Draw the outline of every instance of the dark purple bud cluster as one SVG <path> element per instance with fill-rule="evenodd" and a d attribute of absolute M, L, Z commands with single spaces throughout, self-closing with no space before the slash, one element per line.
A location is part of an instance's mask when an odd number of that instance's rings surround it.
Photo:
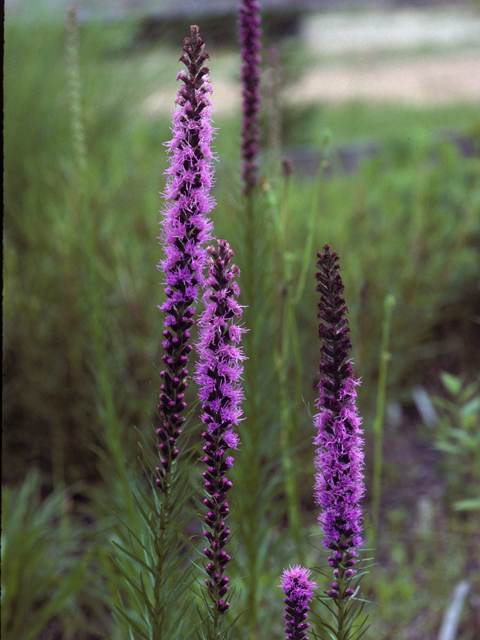
<path fill-rule="evenodd" d="M 317 253 L 319 260 L 316 267 L 321 270 L 315 275 L 318 282 L 316 290 L 321 293 L 321 298 L 318 304 L 319 311 L 318 316 L 321 320 L 319 324 L 319 338 L 324 341 L 320 350 L 321 358 L 319 366 L 319 374 L 324 377 L 322 384 L 324 408 L 329 410 L 338 411 L 343 407 L 339 393 L 342 383 L 345 379 L 354 377 L 351 362 L 346 359 L 352 346 L 350 342 L 348 321 L 345 315 L 348 311 L 344 300 L 341 295 L 345 289 L 339 271 L 337 253 L 331 252 L 328 244 L 324 248 L 325 254 Z"/>
<path fill-rule="evenodd" d="M 286 640 L 309 640 L 306 631 L 310 625 L 306 620 L 310 609 L 307 603 L 312 600 L 314 591 L 318 586 L 310 577 L 311 572 L 300 565 L 297 565 L 284 571 L 280 587 L 283 589 L 287 597 L 283 600 L 286 606 L 284 616 L 286 622 L 285 633 L 287 633 Z"/>
<path fill-rule="evenodd" d="M 242 65 L 241 71 L 242 93 L 243 102 L 242 107 L 243 118 L 241 133 L 241 142 L 243 166 L 242 180 L 244 195 L 250 193 L 258 180 L 257 172 L 258 166 L 256 160 L 259 149 L 259 128 L 258 124 L 261 98 L 259 89 L 260 81 L 260 63 L 261 59 L 259 53 L 261 49 L 260 37 L 261 33 L 260 25 L 261 21 L 259 13 L 261 4 L 255 0 L 241 0 L 238 10 L 239 14 L 238 26 Z"/>
<path fill-rule="evenodd" d="M 318 256 L 317 290 L 321 293 L 318 317 L 320 318 L 319 335 L 323 342 L 321 349 L 318 413 L 315 418 L 318 431 L 314 443 L 319 446 L 315 460 L 317 471 L 315 489 L 316 502 L 322 509 L 318 519 L 325 533 L 324 545 L 335 552 L 329 559 L 330 566 L 335 567 L 337 580 L 326 594 L 336 599 L 349 597 L 354 593 L 347 585 L 354 573 L 350 568 L 355 564 L 356 549 L 361 543 L 361 523 L 363 518 L 360 501 L 365 491 L 362 471 L 364 458 L 361 422 L 355 403 L 356 399 L 355 386 L 360 383 L 354 380 L 351 362 L 346 359 L 351 348 L 348 323 L 345 315 L 348 310 L 342 295 L 344 288 L 339 272 L 338 257 L 327 244 Z"/>
<path fill-rule="evenodd" d="M 208 80 L 209 69 L 203 65 L 208 56 L 197 26 L 191 26 L 191 37 L 184 40 L 184 52 L 180 59 L 186 66 L 176 77 L 182 81 L 176 101 L 180 108 L 173 115 L 173 138 L 168 144 L 170 153 L 167 183 L 164 195 L 168 202 L 165 208 L 161 241 L 165 250 L 165 258 L 158 267 L 165 275 L 166 302 L 159 308 L 166 313 L 163 347 L 165 352 L 163 359 L 165 368 L 160 374 L 163 380 L 158 407 L 164 423 L 158 431 L 161 465 L 157 484 L 161 486 L 164 473 L 170 471 L 172 463 L 179 453 L 175 445 L 185 419 L 182 414 L 186 406 L 184 395 L 187 385 L 189 355 L 192 350 L 189 330 L 194 325 L 195 303 L 198 298 L 198 287 L 203 284 L 203 270 L 206 262 L 205 243 L 209 240 L 212 226 L 207 216 L 215 203 L 209 194 L 212 185 L 211 144 L 212 138 L 210 88 Z"/>
<path fill-rule="evenodd" d="M 356 570 L 351 568 L 356 563 L 354 554 L 346 551 L 342 553 L 335 550 L 335 554 L 327 559 L 331 567 L 334 567 L 333 575 L 337 582 L 331 583 L 331 589 L 326 591 L 327 595 L 337 600 L 347 599 L 353 595 L 354 591 L 349 585 L 351 580 L 357 572 Z"/>
<path fill-rule="evenodd" d="M 204 520 L 207 529 L 204 534 L 210 545 L 203 551 L 209 561 L 205 567 L 208 577 L 205 582 L 218 613 L 224 613 L 229 607 L 226 597 L 229 587 L 229 579 L 223 575 L 226 567 L 231 558 L 224 550 L 230 533 L 224 522 L 229 513 L 226 496 L 233 483 L 226 478 L 227 470 L 232 467 L 234 459 L 227 455 L 228 449 L 238 449 L 239 439 L 233 428 L 241 416 L 240 402 L 243 398 L 240 382 L 243 368 L 239 362 L 245 358 L 239 345 L 243 329 L 234 322 L 241 318 L 242 310 L 237 300 L 239 293 L 238 285 L 233 279 L 240 272 L 236 266 L 228 267 L 233 255 L 227 242 L 218 240 L 218 253 L 212 246 L 207 250 L 210 255 L 210 267 L 204 297 L 205 311 L 199 319 L 200 339 L 198 346 L 200 356 L 195 378 L 200 386 L 199 396 L 202 401 L 202 420 L 208 429 L 202 434 L 205 441 L 203 461 L 207 468 L 203 474 L 207 496 L 204 501 L 207 511 Z"/>

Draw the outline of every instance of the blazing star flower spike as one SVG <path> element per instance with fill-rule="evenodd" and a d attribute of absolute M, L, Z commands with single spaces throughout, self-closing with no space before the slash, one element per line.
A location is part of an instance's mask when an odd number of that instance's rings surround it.
<path fill-rule="evenodd" d="M 310 608 L 307 604 L 312 600 L 314 591 L 319 586 L 310 577 L 311 571 L 299 565 L 291 566 L 283 572 L 280 587 L 284 590 L 286 598 L 284 598 L 285 606 L 284 618 L 286 619 L 286 626 L 284 630 L 287 633 L 286 640 L 309 640 L 306 631 L 310 625 L 306 621 Z"/>
<path fill-rule="evenodd" d="M 234 254 L 225 240 L 218 240 L 218 253 L 213 246 L 207 249 L 210 256 L 209 276 L 206 281 L 206 291 L 203 297 L 206 309 L 199 319 L 200 337 L 198 345 L 199 359 L 194 377 L 200 387 L 199 395 L 203 411 L 202 420 L 208 429 L 202 434 L 206 443 L 203 449 L 206 455 L 203 460 L 208 469 L 203 473 L 207 497 L 203 502 L 208 510 L 204 520 L 207 528 L 204 534 L 209 542 L 209 547 L 203 551 L 208 560 L 205 568 L 208 576 L 205 582 L 214 607 L 214 617 L 226 612 L 230 605 L 226 600 L 229 580 L 224 574 L 226 566 L 231 559 L 224 549 L 231 531 L 226 527 L 225 520 L 229 512 L 226 495 L 232 484 L 226 476 L 235 459 L 228 454 L 229 449 L 238 449 L 239 439 L 233 428 L 243 415 L 240 406 L 243 397 L 241 383 L 243 352 L 239 345 L 244 329 L 237 324 L 242 315 L 242 309 L 237 300 L 240 290 L 234 279 L 240 272 L 235 265 L 228 267 Z"/>
<path fill-rule="evenodd" d="M 257 172 L 258 166 L 256 160 L 259 149 L 259 128 L 258 124 L 261 98 L 259 89 L 260 81 L 260 64 L 261 58 L 259 54 L 261 47 L 260 38 L 261 32 L 260 25 L 261 21 L 259 13 L 261 4 L 255 0 L 242 0 L 238 8 L 239 16 L 238 23 L 242 65 L 241 70 L 242 96 L 242 112 L 243 116 L 241 134 L 241 142 L 243 166 L 242 178 L 243 184 L 243 192 L 247 195 L 251 192 L 258 180 Z"/>
<path fill-rule="evenodd" d="M 328 562 L 335 569 L 334 576 L 338 578 L 327 595 L 334 598 L 346 598 L 354 593 L 347 584 L 355 572 L 351 567 L 355 564 L 356 549 L 361 543 L 361 525 L 363 517 L 360 501 L 365 492 L 363 471 L 364 461 L 362 431 L 360 427 L 361 421 L 355 404 L 358 381 L 354 380 L 351 362 L 347 359 L 351 346 L 345 301 L 341 296 L 344 288 L 339 272 L 338 257 L 327 244 L 318 255 L 317 291 L 321 293 L 318 316 L 320 320 L 319 335 L 323 342 L 321 349 L 318 414 L 315 418 L 315 425 L 318 431 L 313 443 L 319 446 L 315 460 L 316 473 L 315 494 L 316 502 L 322 509 L 318 519 L 325 533 L 324 545 L 334 551 Z"/>
<path fill-rule="evenodd" d="M 158 406 L 164 425 L 157 431 L 161 456 L 157 485 L 161 486 L 164 473 L 170 471 L 172 463 L 178 454 L 175 444 L 185 419 L 181 414 L 185 410 L 184 394 L 187 384 L 189 354 L 193 348 L 188 344 L 190 337 L 189 330 L 194 323 L 195 304 L 198 297 L 198 287 L 203 284 L 203 271 L 206 261 L 205 245 L 210 239 L 212 225 L 208 216 L 214 204 L 210 191 L 213 181 L 211 142 L 212 136 L 210 94 L 212 90 L 208 80 L 209 69 L 203 64 L 209 58 L 197 26 L 192 26 L 190 37 L 184 39 L 183 54 L 180 59 L 187 67 L 176 76 L 183 82 L 176 99 L 179 109 L 173 113 L 172 140 L 167 144 L 170 154 L 166 188 L 164 193 L 167 203 L 164 210 L 163 229 L 160 239 L 165 251 L 165 259 L 157 266 L 165 275 L 166 302 L 159 308 L 166 313 L 163 345 L 165 352 L 163 359 L 165 370 L 160 373 L 163 380 Z"/>

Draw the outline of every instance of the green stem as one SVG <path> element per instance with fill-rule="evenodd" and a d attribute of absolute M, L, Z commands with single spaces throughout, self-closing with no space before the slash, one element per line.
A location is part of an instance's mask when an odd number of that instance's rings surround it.
<path fill-rule="evenodd" d="M 317 213 L 324 166 L 323 162 L 316 178 L 310 212 L 307 224 L 307 239 L 298 283 L 294 293 L 291 271 L 291 254 L 287 253 L 286 247 L 285 234 L 288 211 L 288 192 L 289 178 L 286 178 L 280 213 L 276 218 L 277 241 L 282 258 L 284 297 L 284 308 L 279 355 L 277 359 L 280 385 L 282 463 L 285 479 L 285 487 L 291 532 L 294 540 L 299 546 L 301 539 L 301 524 L 296 481 L 291 458 L 291 443 L 297 432 L 302 393 L 302 365 L 298 335 L 295 309 L 301 298 L 308 270 L 311 263 L 310 256 L 313 247 L 314 225 Z M 287 369 L 291 350 L 293 355 L 295 374 L 295 400 L 293 413 L 290 406 L 288 375 Z"/>
<path fill-rule="evenodd" d="M 345 605 L 345 601 L 342 597 L 338 605 L 339 609 L 338 614 L 338 640 L 345 640 L 344 629 Z M 343 593 L 343 581 L 344 583 L 343 576 L 340 583 L 341 591 Z"/>
<path fill-rule="evenodd" d="M 214 623 L 213 628 L 214 634 L 213 638 L 214 640 L 218 640 L 219 636 L 219 613 L 217 607 L 214 607 Z"/>
<path fill-rule="evenodd" d="M 279 380 L 280 402 L 282 467 L 284 476 L 290 527 L 293 539 L 299 546 L 301 541 L 301 532 L 298 494 L 295 475 L 291 457 L 291 447 L 297 431 L 298 419 L 297 407 L 301 404 L 296 399 L 293 413 L 291 407 L 291 397 L 288 372 L 290 353 L 293 349 L 296 383 L 294 391 L 298 392 L 298 379 L 301 375 L 301 361 L 297 358 L 296 348 L 298 342 L 296 332 L 295 302 L 293 292 L 292 263 L 294 255 L 287 251 L 286 234 L 286 229 L 288 214 L 288 196 L 289 176 L 286 176 L 279 213 L 273 201 L 271 212 L 273 218 L 282 276 L 281 287 L 281 310 L 280 315 L 281 321 L 280 340 L 277 348 L 276 367 Z"/>
<path fill-rule="evenodd" d="M 171 490 L 172 479 L 171 472 L 166 472 L 162 485 L 162 498 L 159 531 L 155 546 L 157 553 L 157 560 L 154 583 L 154 609 L 155 617 L 153 621 L 153 633 L 152 640 L 162 640 L 163 611 L 162 598 L 162 588 L 164 581 L 163 568 L 166 560 L 165 543 L 168 529 L 170 512 Z"/>
<path fill-rule="evenodd" d="M 396 303 L 395 298 L 391 293 L 384 298 L 384 318 L 382 332 L 382 339 L 380 359 L 380 366 L 377 393 L 377 401 L 376 414 L 373 428 L 375 441 L 374 448 L 374 463 L 372 497 L 372 530 L 371 537 L 372 543 L 372 548 L 375 548 L 378 534 L 379 522 L 379 512 L 381 488 L 382 458 L 383 434 L 383 428 L 385 408 L 388 364 L 391 357 L 389 350 L 389 345 L 392 314 Z"/>
<path fill-rule="evenodd" d="M 258 614 L 258 600 L 257 596 L 259 576 L 258 537 L 259 519 L 263 515 L 260 511 L 262 507 L 261 487 L 259 481 L 261 474 L 259 454 L 259 429 L 261 409 L 258 396 L 255 392 L 260 383 L 260 361 L 257 350 L 257 342 L 258 334 L 252 329 L 260 324 L 261 304 L 257 293 L 258 287 L 259 238 L 257 232 L 258 224 L 255 218 L 253 193 L 249 193 L 244 202 L 244 266 L 242 270 L 243 293 L 245 297 L 246 305 L 243 316 L 245 324 L 251 330 L 245 334 L 244 343 L 245 352 L 248 358 L 245 364 L 245 381 L 251 393 L 246 394 L 245 423 L 239 427 L 243 430 L 243 458 L 250 461 L 249 475 L 253 489 L 248 494 L 243 508 L 245 520 L 240 522 L 247 556 L 246 587 L 247 626 L 252 640 L 256 638 Z"/>
<path fill-rule="evenodd" d="M 328 164 L 327 157 L 328 149 L 325 150 L 325 158 L 321 163 L 315 180 L 309 217 L 307 223 L 306 240 L 301 269 L 294 297 L 294 304 L 297 305 L 300 301 L 305 285 L 307 275 L 311 269 L 312 259 L 311 255 L 313 246 L 315 222 L 318 216 L 319 203 L 324 170 Z"/>
<path fill-rule="evenodd" d="M 291 452 L 292 438 L 295 434 L 297 422 L 291 408 L 291 402 L 289 396 L 288 371 L 288 364 L 291 338 L 296 330 L 295 316 L 290 283 L 286 285 L 284 318 L 281 335 L 281 343 L 279 347 L 278 369 L 280 388 L 281 418 L 281 435 L 282 465 L 284 473 L 289 518 L 292 535 L 298 546 L 301 541 L 301 534 L 300 515 L 298 506 L 299 502 L 297 492 L 296 479 L 292 463 Z"/>
<path fill-rule="evenodd" d="M 353 609 L 347 605 L 351 601 L 350 596 L 345 598 L 345 592 L 350 589 L 353 576 L 346 577 L 346 572 L 349 568 L 344 565 L 353 557 L 349 553 L 349 549 L 343 549 L 342 543 L 346 542 L 345 538 L 342 536 L 338 546 L 338 550 L 341 555 L 338 568 L 338 576 L 334 578 L 339 587 L 338 591 L 339 597 L 333 601 L 336 607 L 336 617 L 337 629 L 335 630 L 336 640 L 347 640 L 351 637 L 350 633 L 352 629 L 351 623 L 346 623 Z"/>

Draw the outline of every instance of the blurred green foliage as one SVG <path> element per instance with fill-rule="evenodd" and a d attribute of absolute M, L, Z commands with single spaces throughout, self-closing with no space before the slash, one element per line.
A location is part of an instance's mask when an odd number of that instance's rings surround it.
<path fill-rule="evenodd" d="M 6 39 L 5 157 L 5 254 L 4 269 L 6 305 L 4 323 L 4 360 L 7 377 L 4 409 L 8 434 L 6 476 L 15 479 L 22 470 L 19 460 L 34 461 L 50 473 L 73 480 L 97 475 L 86 458 L 78 460 L 73 452 L 99 445 L 95 381 L 90 364 L 93 348 L 89 317 L 92 302 L 88 294 L 87 279 L 95 281 L 96 295 L 101 301 L 101 321 L 107 346 L 106 365 L 112 376 L 116 412 L 130 424 L 143 421 L 145 395 L 149 393 L 152 357 L 157 343 L 149 317 L 140 312 L 144 301 L 153 308 L 162 301 L 155 266 L 160 252 L 154 241 L 160 200 L 157 192 L 165 162 L 161 144 L 169 136 L 168 126 L 154 126 L 140 120 L 135 128 L 129 116 L 132 96 L 124 89 L 132 84 L 124 77 L 136 71 L 109 57 L 114 44 L 94 24 L 85 35 L 89 61 L 81 60 L 83 101 L 87 149 L 86 198 L 87 220 L 79 218 L 75 195 L 75 163 L 70 132 L 64 26 L 52 24 L 28 29 L 14 23 L 7 26 Z M 69 467 L 57 456 L 53 452 L 64 447 Z M 152 254 L 144 262 L 144 246 L 150 246 Z M 139 190 L 145 194 L 138 201 L 134 194 Z M 152 144 L 148 162 L 144 155 Z M 119 71 L 112 76 L 112 67 Z"/>
<path fill-rule="evenodd" d="M 101 532 L 112 531 L 111 504 L 121 505 L 121 490 L 112 497 L 119 469 L 100 464 L 113 441 L 105 438 L 106 398 L 113 402 L 120 453 L 128 470 L 138 471 L 136 426 L 144 432 L 154 411 L 156 382 L 151 360 L 156 360 L 162 319 L 155 306 L 162 303 L 161 275 L 154 269 L 162 254 L 156 241 L 166 161 L 163 144 L 170 136 L 170 117 L 146 113 L 145 100 L 159 89 L 171 91 L 173 105 L 179 53 L 156 44 L 144 49 L 131 49 L 138 26 L 134 22 L 90 23 L 81 26 L 81 90 L 86 139 L 85 214 L 78 206 L 65 57 L 65 27 L 62 15 L 55 20 L 23 22 L 7 19 L 5 35 L 4 400 L 4 478 L 9 485 L 25 480 L 29 467 L 39 467 L 50 485 L 60 486 L 81 479 L 96 490 L 88 492 L 90 512 Z M 427 384 L 437 377 L 437 363 L 470 379 L 479 365 L 478 335 L 480 252 L 480 159 L 463 157 L 455 145 L 432 134 L 426 127 L 478 127 L 478 109 L 471 105 L 436 108 L 383 108 L 354 103 L 341 107 L 320 106 L 299 117 L 287 113 L 283 139 L 290 144 L 321 145 L 326 127 L 332 132 L 333 145 L 348 138 L 376 137 L 382 150 L 352 174 L 343 174 L 334 151 L 328 158 L 334 173 L 322 182 L 317 201 L 312 198 L 312 180 L 293 175 L 280 192 L 288 249 L 288 276 L 277 272 L 269 254 L 259 256 L 259 264 L 268 264 L 271 281 L 262 283 L 270 314 L 286 285 L 301 278 L 305 241 L 311 232 L 311 270 L 297 308 L 298 341 L 302 361 L 303 413 L 296 434 L 302 514 L 313 520 L 311 428 L 318 357 L 314 269 L 316 252 L 328 242 L 340 256 L 354 347 L 355 371 L 363 380 L 359 400 L 368 437 L 374 411 L 384 297 L 392 293 L 398 301 L 392 319 L 388 396 L 403 400 L 417 381 Z M 111 623 L 109 614 L 91 601 L 110 602 L 122 583 L 104 544 L 91 547 L 98 572 L 95 591 L 84 555 L 85 527 L 65 516 L 61 493 L 41 503 L 37 479 L 30 475 L 21 489 L 5 489 L 3 580 L 5 637 L 35 638 L 58 617 L 66 637 L 80 638 L 87 610 L 99 629 Z M 372 581 L 382 612 L 371 632 L 377 640 L 400 636 L 400 629 L 419 615 L 422 631 L 435 628 L 441 612 L 431 593 L 442 580 L 443 564 L 430 556 L 411 555 L 411 541 L 399 535 L 394 544 L 385 531 L 385 547 L 392 553 Z M 236 260 L 246 278 L 253 265 L 242 264 L 242 220 L 235 220 L 239 116 L 218 115 L 216 147 L 219 156 L 214 217 L 216 236 L 227 238 L 236 252 Z M 291 552 L 281 524 L 282 495 L 270 503 L 278 523 L 275 531 L 267 521 L 259 528 L 264 556 L 269 536 L 286 559 Z M 256 408 L 266 424 L 278 413 L 273 369 L 265 359 L 271 376 L 262 378 L 263 405 Z M 280 634 L 281 600 L 265 596 L 260 603 L 262 630 Z M 458 539 L 432 542 L 444 559 L 455 547 L 455 564 L 449 568 L 448 580 L 456 580 L 465 566 Z M 272 575 L 260 575 L 261 593 L 271 593 Z M 252 343 L 267 351 L 269 334 L 252 337 Z M 272 225 L 267 209 L 257 225 L 269 233 Z M 99 391 L 99 370 L 110 376 L 103 397 Z M 246 484 L 251 480 L 247 463 L 236 471 Z M 241 508 L 252 508 L 247 494 L 233 518 L 241 522 Z M 272 488 L 281 484 L 274 471 L 266 470 Z M 425 599 L 414 598 L 417 584 L 425 585 Z M 475 536 L 469 529 L 466 548 L 471 556 Z M 287 361 L 287 380 L 294 378 L 295 363 Z M 417 574 L 422 564 L 428 567 L 427 577 Z M 313 230 L 309 222 L 311 207 L 315 206 Z M 247 566 L 242 549 L 237 564 Z M 410 526 L 401 518 L 400 534 Z M 276 327 L 279 317 L 264 324 Z M 30 586 L 19 590 L 20 578 Z M 250 317 L 261 317 L 258 306 Z"/>
<path fill-rule="evenodd" d="M 445 465 L 445 474 L 447 479 L 449 499 L 457 498 L 452 507 L 458 511 L 480 510 L 480 385 L 478 380 L 467 385 L 461 377 L 451 375 L 443 371 L 440 376 L 444 387 L 450 398 L 438 397 L 434 398 L 434 403 L 441 409 L 441 415 L 438 426 L 438 434 L 435 441 L 435 447 L 446 454 Z"/>
<path fill-rule="evenodd" d="M 59 489 L 42 501 L 40 474 L 35 470 L 30 472 L 21 487 L 14 489 L 5 489 L 2 494 L 2 532 L 1 539 L 2 561 L 2 621 L 1 625 L 2 637 L 6 640 L 35 640 L 43 632 L 42 638 L 48 639 L 56 637 L 60 629 L 64 639 L 85 637 L 89 629 L 88 614 L 104 615 L 99 604 L 100 583 L 94 579 L 89 569 L 90 557 L 85 551 L 85 527 L 73 522 L 71 514 L 72 499 L 71 492 Z"/>

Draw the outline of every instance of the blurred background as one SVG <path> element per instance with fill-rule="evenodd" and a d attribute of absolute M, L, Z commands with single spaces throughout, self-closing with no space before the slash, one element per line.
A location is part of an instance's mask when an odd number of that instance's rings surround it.
<path fill-rule="evenodd" d="M 455 638 L 470 640 L 480 637 L 480 66 L 480 5 L 478 1 L 390 0 L 371 2 L 340 0 L 262 0 L 262 45 L 261 183 L 263 191 L 284 209 L 293 277 L 297 275 L 308 229 L 307 212 L 315 206 L 312 270 L 298 310 L 304 403 L 313 408 L 318 361 L 314 254 L 328 242 L 340 255 L 354 348 L 355 373 L 363 378 L 359 401 L 367 442 L 367 526 L 372 523 L 373 460 L 379 414 L 383 436 L 383 466 L 373 599 L 378 603 L 368 637 L 379 639 L 434 640 L 455 587 L 463 582 L 468 585 Z M 3 437 L 4 530 L 15 520 L 19 546 L 33 514 L 55 490 L 73 486 L 38 524 L 39 540 L 48 535 L 43 557 L 52 555 L 48 570 L 38 578 L 39 593 L 47 586 L 55 596 L 70 558 L 86 554 L 86 536 L 103 528 L 98 503 L 106 496 L 113 471 L 105 459 L 117 456 L 135 466 L 137 432 L 147 430 L 154 411 L 162 325 L 158 235 L 166 156 L 182 40 L 197 23 L 209 51 L 216 138 L 215 233 L 235 246 L 235 206 L 239 192 L 240 92 L 236 0 L 78 0 L 78 30 L 67 24 L 68 1 L 8 0 L 5 20 L 4 197 Z M 94 639 L 113 629 L 105 580 L 95 597 L 84 590 L 103 560 L 95 555 L 95 572 L 86 560 L 81 579 L 45 613 L 45 599 L 31 592 L 22 617 L 43 620 L 39 629 L 7 637 Z M 312 495 L 311 417 L 305 408 L 294 428 L 301 462 L 297 477 L 304 527 L 313 530 L 316 516 Z M 58 518 L 67 518 L 73 547 L 59 540 Z M 18 608 L 18 583 L 11 579 L 9 607 Z M 388 296 L 396 298 L 390 322 L 386 325 Z M 318 198 L 312 203 L 313 184 L 322 175 Z M 382 362 L 388 363 L 386 382 L 381 377 Z M 32 567 L 22 579 L 34 583 Z M 271 282 L 281 291 L 281 275 Z M 65 556 L 55 563 L 59 547 Z M 270 637 L 281 637 L 279 625 Z"/>

